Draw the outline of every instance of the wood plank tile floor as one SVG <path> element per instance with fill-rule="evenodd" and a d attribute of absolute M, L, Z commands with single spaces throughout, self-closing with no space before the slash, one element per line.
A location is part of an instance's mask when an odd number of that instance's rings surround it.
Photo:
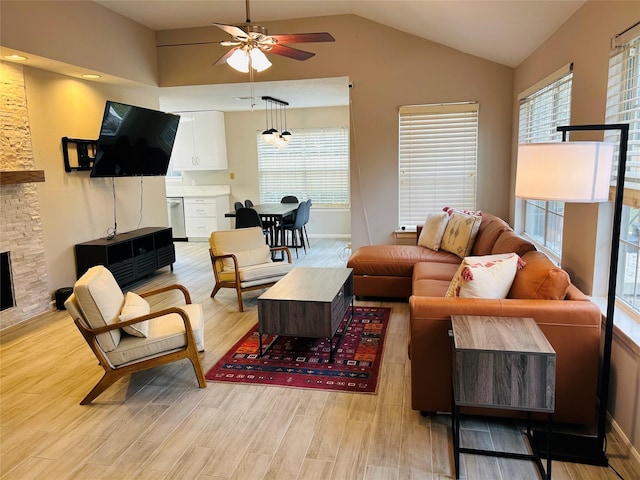
<path fill-rule="evenodd" d="M 387 338 L 379 387 L 377 395 L 338 393 L 270 387 L 209 383 L 206 389 L 199 389 L 190 365 L 186 361 L 136 374 L 120 380 L 89 406 L 78 405 L 103 372 L 65 311 L 52 311 L 2 333 L 0 345 L 0 478 L 5 479 L 138 479 L 259 480 L 314 479 L 409 480 L 454 478 L 449 415 L 422 416 L 410 407 L 409 361 L 406 354 L 408 303 L 356 301 L 360 304 L 387 306 L 393 309 Z M 188 287 L 195 301 L 204 305 L 206 352 L 202 355 L 203 367 L 208 370 L 257 320 L 257 291 L 245 294 L 245 312 L 238 313 L 234 290 L 222 290 L 214 300 L 209 297 L 214 282 L 206 242 L 176 243 L 177 257 L 173 273 L 167 268 L 126 289 L 141 291 L 177 282 Z M 461 478 L 471 480 L 511 480 L 540 478 L 532 462 L 461 455 Z M 508 422 L 467 417 L 463 421 L 463 442 L 484 448 L 524 449 L 526 445 L 515 427 Z M 344 266 L 349 253 L 345 240 L 314 239 L 306 255 L 301 249 L 295 264 L 309 266 Z M 617 479 L 617 475 L 608 468 L 553 462 L 554 480 Z M 627 480 L 640 479 L 640 468 L 613 435 L 608 435 L 610 464 Z"/>

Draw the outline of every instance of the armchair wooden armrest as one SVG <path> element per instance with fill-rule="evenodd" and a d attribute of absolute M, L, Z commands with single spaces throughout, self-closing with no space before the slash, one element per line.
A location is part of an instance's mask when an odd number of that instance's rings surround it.
<path fill-rule="evenodd" d="M 182 285 L 178 284 L 174 284 L 165 287 L 140 293 L 137 294 L 143 298 L 163 293 L 173 290 L 180 290 L 183 294 L 186 304 L 190 304 L 192 303 L 191 299 L 190 294 L 187 288 Z"/>

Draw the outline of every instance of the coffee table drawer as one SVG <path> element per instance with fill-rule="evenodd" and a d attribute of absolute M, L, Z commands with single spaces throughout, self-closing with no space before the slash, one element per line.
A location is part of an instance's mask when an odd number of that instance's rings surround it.
<path fill-rule="evenodd" d="M 352 291 L 352 284 L 353 280 L 351 275 L 344 284 L 343 284 L 331 303 L 331 321 L 332 331 L 336 331 L 343 319 L 347 310 L 350 306 L 353 298 Z"/>

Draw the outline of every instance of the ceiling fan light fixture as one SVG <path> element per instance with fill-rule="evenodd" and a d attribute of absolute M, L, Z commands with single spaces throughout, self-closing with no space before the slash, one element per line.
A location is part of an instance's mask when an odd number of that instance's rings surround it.
<path fill-rule="evenodd" d="M 264 53 L 258 48 L 255 47 L 250 50 L 251 65 L 256 72 L 261 72 L 267 69 L 273 65 L 268 59 Z"/>
<path fill-rule="evenodd" d="M 245 50 L 238 48 L 233 53 L 226 61 L 229 66 L 240 72 L 245 73 L 249 73 L 249 57 Z"/>

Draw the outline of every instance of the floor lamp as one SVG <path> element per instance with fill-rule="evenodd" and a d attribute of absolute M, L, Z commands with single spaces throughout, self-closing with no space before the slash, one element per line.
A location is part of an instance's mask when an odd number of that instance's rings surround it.
<path fill-rule="evenodd" d="M 609 394 L 615 301 L 622 210 L 629 130 L 629 124 L 599 124 L 593 125 L 561 126 L 556 129 L 562 133 L 562 142 L 519 144 L 515 195 L 522 198 L 580 203 L 608 202 L 611 176 L 611 163 L 614 145 L 601 142 L 566 142 L 567 131 L 593 131 L 620 130 L 620 139 L 612 231 L 604 344 L 599 381 L 599 400 L 596 436 L 553 432 L 551 457 L 556 460 L 592 465 L 607 466 L 605 435 Z M 546 431 L 535 431 L 534 441 L 542 456 L 548 457 Z"/>

